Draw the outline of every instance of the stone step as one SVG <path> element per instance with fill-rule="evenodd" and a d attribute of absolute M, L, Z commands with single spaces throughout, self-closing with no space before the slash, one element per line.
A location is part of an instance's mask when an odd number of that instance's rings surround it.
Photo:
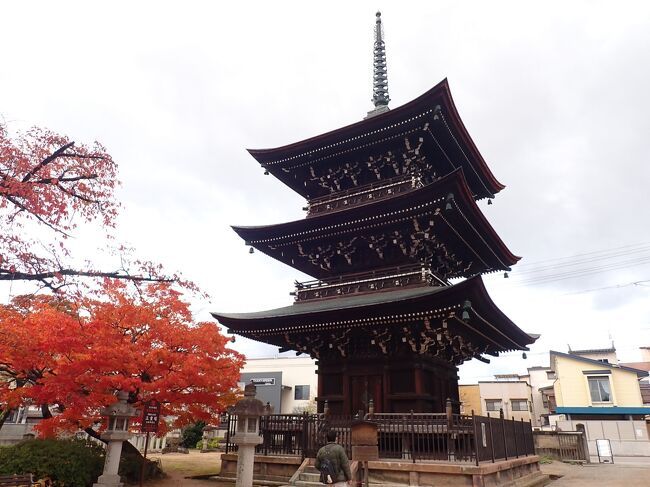
<path fill-rule="evenodd" d="M 522 478 L 516 479 L 513 485 L 517 487 L 543 487 L 551 482 L 549 476 L 541 472 L 536 472 Z"/>
<path fill-rule="evenodd" d="M 312 480 L 300 478 L 300 479 L 295 481 L 295 483 L 291 486 L 300 487 L 308 487 L 323 486 L 318 479 Z M 409 484 L 395 484 L 377 483 L 371 482 L 368 487 L 409 487 Z"/>
<path fill-rule="evenodd" d="M 314 482 L 301 480 L 297 480 L 293 486 L 298 487 L 309 487 L 324 486 L 319 482 Z M 370 482 L 369 487 L 409 487 L 409 484 L 396 484 L 374 483 Z"/>
<path fill-rule="evenodd" d="M 299 475 L 299 479 L 301 480 L 313 482 L 319 482 L 320 476 L 320 474 L 316 472 L 303 472 Z"/>

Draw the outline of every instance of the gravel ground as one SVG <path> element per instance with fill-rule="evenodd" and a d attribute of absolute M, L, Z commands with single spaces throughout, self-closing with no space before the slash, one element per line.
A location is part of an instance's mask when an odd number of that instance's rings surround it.
<path fill-rule="evenodd" d="M 189 454 L 171 453 L 163 455 L 159 454 L 148 455 L 149 458 L 156 458 L 160 459 L 163 470 L 167 476 L 163 479 L 149 481 L 145 485 L 150 487 L 232 487 L 232 484 L 226 484 L 217 482 L 213 480 L 204 480 L 190 479 L 184 478 L 189 476 L 206 474 L 211 473 L 216 474 L 220 472 L 221 462 L 221 454 L 216 452 L 202 453 L 191 449 Z"/>

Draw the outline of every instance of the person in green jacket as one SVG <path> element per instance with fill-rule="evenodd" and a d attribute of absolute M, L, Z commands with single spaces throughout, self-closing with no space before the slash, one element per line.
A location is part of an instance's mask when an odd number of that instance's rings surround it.
<path fill-rule="evenodd" d="M 353 485 L 352 477 L 348 458 L 344 449 L 341 445 L 336 442 L 338 436 L 336 431 L 330 430 L 327 434 L 327 439 L 328 443 L 324 446 L 320 448 L 317 454 L 315 464 L 316 469 L 320 471 L 322 461 L 327 458 L 335 468 L 336 475 L 334 487 L 346 487 L 346 481 L 348 485 Z"/>

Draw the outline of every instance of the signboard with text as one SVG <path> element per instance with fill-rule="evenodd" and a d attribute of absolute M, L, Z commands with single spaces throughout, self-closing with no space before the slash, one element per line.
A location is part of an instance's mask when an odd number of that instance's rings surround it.
<path fill-rule="evenodd" d="M 613 463 L 613 457 L 610 440 L 608 439 L 596 439 L 596 444 L 597 452 L 599 460 L 599 463 Z"/>
<path fill-rule="evenodd" d="M 141 431 L 142 432 L 154 433 L 158 431 L 158 427 L 160 418 L 160 413 L 161 407 L 159 402 L 155 400 L 151 400 L 144 403 Z"/>

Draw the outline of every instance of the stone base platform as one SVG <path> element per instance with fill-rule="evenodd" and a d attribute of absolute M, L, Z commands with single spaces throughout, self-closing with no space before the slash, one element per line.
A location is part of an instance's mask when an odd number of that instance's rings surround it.
<path fill-rule="evenodd" d="M 370 485 L 388 485 L 418 487 L 438 485 L 453 486 L 482 487 L 534 487 L 546 485 L 549 481 L 548 477 L 540 472 L 539 457 L 535 456 L 529 456 L 516 459 L 505 460 L 492 463 L 483 463 L 479 466 L 464 464 L 442 463 L 414 463 L 394 461 L 380 461 L 368 462 Z"/>
<path fill-rule="evenodd" d="M 276 485 L 287 485 L 294 474 L 299 468 L 303 462 L 301 458 L 297 456 L 273 456 L 255 455 L 254 460 L 254 469 L 253 474 L 255 481 L 270 481 Z M 221 456 L 221 468 L 220 477 L 226 479 L 228 478 L 235 479 L 237 470 L 237 454 L 228 453 Z"/>
<path fill-rule="evenodd" d="M 478 466 L 470 464 L 422 462 L 414 463 L 410 462 L 385 460 L 368 462 L 369 472 L 368 478 L 370 487 L 420 487 L 441 485 L 453 487 L 541 487 L 549 483 L 549 478 L 540 471 L 538 455 L 505 460 L 492 463 L 483 463 Z M 318 474 L 313 466 L 313 458 L 301 461 L 300 457 L 286 456 L 269 456 L 255 455 L 254 476 L 256 482 L 295 487 L 310 487 L 322 485 L 318 480 Z M 234 479 L 236 472 L 237 454 L 223 454 L 222 459 L 222 469 L 220 477 Z M 359 480 L 364 477 L 361 467 L 357 462 L 351 462 L 352 473 Z"/>

